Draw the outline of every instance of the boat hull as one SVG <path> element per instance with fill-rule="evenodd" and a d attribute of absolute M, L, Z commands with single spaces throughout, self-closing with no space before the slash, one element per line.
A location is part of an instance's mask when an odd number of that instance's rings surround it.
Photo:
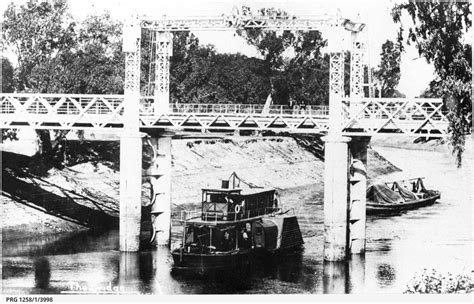
<path fill-rule="evenodd" d="M 300 252 L 303 248 L 303 244 L 300 245 L 278 250 L 270 251 L 255 248 L 243 251 L 236 250 L 236 251 L 225 253 L 203 254 L 181 252 L 179 248 L 174 250 L 172 253 L 174 263 L 172 268 L 172 272 L 175 273 L 192 274 L 203 275 L 228 273 L 228 271 L 237 269 L 241 271 L 249 270 L 253 262 L 258 262 L 262 259 L 265 259 L 283 256 L 297 252 Z"/>
<path fill-rule="evenodd" d="M 190 273 L 202 275 L 221 272 L 238 268 L 244 268 L 250 264 L 252 252 L 248 250 L 246 251 L 235 251 L 223 253 L 207 254 L 189 253 L 181 252 L 181 249 L 175 249 L 172 253 L 174 264 L 171 270 L 175 273 Z"/>
<path fill-rule="evenodd" d="M 366 208 L 366 215 L 387 215 L 396 214 L 407 210 L 411 210 L 426 206 L 433 205 L 440 196 L 439 194 L 433 196 L 426 198 L 404 203 L 400 204 L 392 204 L 394 205 L 388 204 L 386 205 L 370 203 L 368 201 Z"/>

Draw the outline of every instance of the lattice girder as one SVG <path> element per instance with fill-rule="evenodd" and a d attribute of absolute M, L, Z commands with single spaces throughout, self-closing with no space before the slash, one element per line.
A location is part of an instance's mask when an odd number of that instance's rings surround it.
<path fill-rule="evenodd" d="M 270 106 L 268 113 L 263 114 L 263 105 L 247 104 L 170 104 L 168 113 L 156 114 L 152 111 L 153 101 L 151 97 L 143 97 L 140 103 L 138 120 L 140 128 L 166 128 L 178 130 L 182 129 L 257 130 L 269 130 L 298 133 L 327 133 L 329 126 L 328 106 L 307 106 L 305 110 L 281 106 Z M 75 129 L 100 129 L 105 130 L 122 129 L 124 125 L 124 95 L 85 95 L 63 94 L 0 94 L 0 128 Z M 375 98 L 362 98 L 352 100 L 352 105 L 357 104 L 358 112 L 349 111 L 349 99 L 342 98 L 344 104 L 342 108 L 344 115 L 342 133 L 346 135 L 371 135 L 382 132 L 403 135 L 422 135 L 429 132 L 432 137 L 442 137 L 447 135 L 448 123 L 441 99 Z"/>
<path fill-rule="evenodd" d="M 445 112 L 443 112 L 443 102 L 439 99 L 432 99 L 378 98 L 365 98 L 359 100 L 357 112 L 346 116 L 344 127 L 347 130 L 359 129 L 368 134 L 373 134 L 383 132 L 401 133 L 407 135 L 413 135 L 427 133 L 438 133 L 443 136 L 447 134 L 448 121 Z"/>
<path fill-rule="evenodd" d="M 208 30 L 217 31 L 234 31 L 238 29 L 242 29 L 259 28 L 267 30 L 319 30 L 323 28 L 335 25 L 340 25 L 345 20 L 326 14 L 319 16 L 297 17 L 292 17 L 288 16 L 283 18 L 277 18 L 261 16 L 232 16 L 210 17 L 195 17 L 181 18 L 165 17 L 153 19 L 151 18 L 143 18 L 140 25 L 144 28 L 159 31 L 190 31 L 195 30 L 204 31 Z"/>
<path fill-rule="evenodd" d="M 357 98 L 365 97 L 363 88 L 364 78 L 364 66 L 366 49 L 365 48 L 365 44 L 361 41 L 356 40 L 352 42 L 351 58 L 350 81 L 350 97 L 359 97 Z"/>

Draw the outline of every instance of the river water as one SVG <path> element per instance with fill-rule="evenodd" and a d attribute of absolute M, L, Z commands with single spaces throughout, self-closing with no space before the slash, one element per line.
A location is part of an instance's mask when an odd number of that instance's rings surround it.
<path fill-rule="evenodd" d="M 442 197 L 438 204 L 391 217 L 369 217 L 367 223 L 367 252 L 364 258 L 356 257 L 346 263 L 323 263 L 323 211 L 322 183 L 280 191 L 281 199 L 286 208 L 294 208 L 298 216 L 305 243 L 304 251 L 281 259 L 263 262 L 244 275 L 227 274 L 223 277 L 200 278 L 175 275 L 170 272 L 172 261 L 169 250 L 163 248 L 137 253 L 119 253 L 118 248 L 118 231 L 102 233 L 85 232 L 55 235 L 37 239 L 3 242 L 2 279 L 4 294 L 68 293 L 79 293 L 186 294 L 249 293 L 253 294 L 284 293 L 402 293 L 413 276 L 425 269 L 434 268 L 441 272 L 470 273 L 472 269 L 472 200 L 470 167 L 455 169 L 451 156 L 440 152 L 379 148 L 379 152 L 406 171 L 398 177 L 425 176 L 427 187 L 442 190 Z M 173 230 L 173 247 L 179 242 L 179 231 Z"/>

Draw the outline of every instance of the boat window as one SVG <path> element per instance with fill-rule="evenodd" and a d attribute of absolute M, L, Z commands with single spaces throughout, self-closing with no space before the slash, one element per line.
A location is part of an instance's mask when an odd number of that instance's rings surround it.
<path fill-rule="evenodd" d="M 222 193 L 208 193 L 207 196 L 206 200 L 207 202 L 218 203 L 225 203 L 226 201 L 225 196 L 226 198 L 226 195 Z"/>

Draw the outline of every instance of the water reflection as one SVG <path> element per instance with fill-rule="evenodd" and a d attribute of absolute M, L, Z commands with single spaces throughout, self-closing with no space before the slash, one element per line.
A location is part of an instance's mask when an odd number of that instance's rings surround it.
<path fill-rule="evenodd" d="M 119 276 L 119 280 L 118 280 L 121 291 L 130 292 L 138 292 L 139 288 L 138 287 L 140 269 L 139 257 L 140 253 L 132 252 L 124 252 L 120 254 Z"/>
<path fill-rule="evenodd" d="M 305 205 L 298 215 L 301 219 L 300 225 L 305 241 L 305 248 L 303 252 L 277 258 L 259 260 L 249 270 L 207 278 L 171 274 L 172 259 L 169 250 L 161 247 L 151 251 L 129 254 L 123 254 L 118 251 L 118 231 L 100 233 L 92 232 L 71 233 L 26 240 L 3 242 L 2 277 L 3 293 L 19 294 L 36 293 L 59 293 L 63 291 L 94 292 L 96 287 L 108 291 L 122 287 L 128 292 L 151 294 L 192 294 L 245 293 L 270 294 L 277 293 L 329 293 L 390 292 L 402 293 L 406 285 L 418 268 L 430 266 L 443 266 L 448 269 L 467 265 L 466 258 L 470 263 L 472 247 L 468 240 L 472 232 L 450 222 L 459 222 L 459 213 L 441 210 L 436 214 L 414 221 L 407 216 L 413 216 L 426 211 L 414 210 L 406 215 L 387 218 L 369 218 L 367 225 L 367 245 L 366 258 L 355 256 L 348 262 L 339 264 L 323 263 L 322 258 L 323 251 L 322 202 L 319 196 L 314 196 L 315 191 L 312 185 L 306 189 L 300 188 L 288 194 L 285 201 L 287 207 L 299 207 L 303 201 Z M 443 203 L 439 208 L 458 208 L 465 213 L 460 204 Z M 430 244 L 425 241 L 427 237 L 433 240 Z M 437 233 L 425 234 L 430 229 Z M 446 224 L 441 227 L 440 220 Z M 447 257 L 439 260 L 439 256 Z"/>
<path fill-rule="evenodd" d="M 348 293 L 355 293 L 359 294 L 364 292 L 366 275 L 365 264 L 365 255 L 352 255 L 349 264 L 349 288 Z"/>
<path fill-rule="evenodd" d="M 50 284 L 51 272 L 50 264 L 47 258 L 43 257 L 38 257 L 40 258 L 35 259 L 33 266 L 34 270 L 35 284 L 35 288 L 43 289 L 47 289 L 48 288 Z"/>
<path fill-rule="evenodd" d="M 151 251 L 146 251 L 148 252 L 143 252 L 139 254 L 139 263 L 138 261 L 139 267 L 139 275 L 140 281 L 144 283 L 145 286 L 149 286 L 152 282 L 152 281 L 155 276 L 155 271 L 156 271 L 153 258 L 153 255 Z M 147 291 L 145 292 L 151 292 L 151 290 Z"/>
<path fill-rule="evenodd" d="M 396 279 L 396 275 L 395 268 L 388 264 L 383 263 L 385 264 L 379 264 L 377 267 L 377 274 L 376 274 L 378 286 L 383 288 L 384 287 L 391 286 Z"/>
<path fill-rule="evenodd" d="M 328 294 L 362 293 L 364 291 L 365 281 L 365 257 L 362 255 L 353 255 L 349 261 L 341 262 L 324 262 L 323 267 L 323 293 Z"/>
<path fill-rule="evenodd" d="M 348 268 L 346 262 L 329 262 L 325 261 L 323 265 L 323 294 L 341 294 L 348 293 Z"/>
<path fill-rule="evenodd" d="M 139 293 L 144 294 L 161 293 L 159 292 L 155 292 L 153 281 L 154 281 L 156 268 L 154 261 L 155 253 L 154 251 L 146 251 L 144 252 L 125 252 L 119 253 L 120 259 L 118 277 L 117 281 L 121 292 L 128 293 Z"/>

